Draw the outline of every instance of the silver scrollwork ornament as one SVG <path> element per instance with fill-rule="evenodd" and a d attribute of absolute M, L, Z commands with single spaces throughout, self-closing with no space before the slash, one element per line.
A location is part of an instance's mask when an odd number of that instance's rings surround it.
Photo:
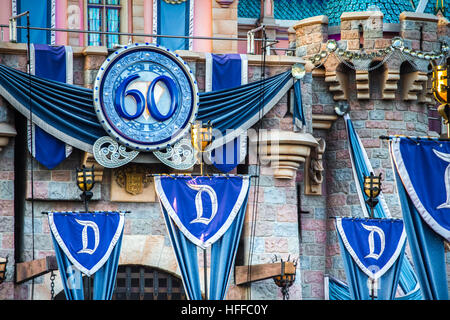
<path fill-rule="evenodd" d="M 168 146 L 165 150 L 165 152 L 161 151 L 152 152 L 160 161 L 166 165 L 178 170 L 185 170 L 193 167 L 197 160 L 197 151 L 193 147 L 190 139 L 186 138 L 183 138 L 172 146 Z"/>
<path fill-rule="evenodd" d="M 139 151 L 132 150 L 128 152 L 126 147 L 118 144 L 115 140 L 108 136 L 104 136 L 98 139 L 97 139 L 93 146 L 93 153 L 94 157 L 99 164 L 107 168 L 116 168 L 124 165 L 132 161 L 139 153 Z"/>

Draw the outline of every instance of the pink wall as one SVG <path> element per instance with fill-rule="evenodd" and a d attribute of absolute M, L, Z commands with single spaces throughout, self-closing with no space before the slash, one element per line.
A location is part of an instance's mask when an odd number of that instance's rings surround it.
<path fill-rule="evenodd" d="M 84 15 L 85 13 L 84 2 L 83 0 L 79 0 L 78 3 L 79 3 L 80 13 L 80 28 L 81 30 L 85 29 L 84 24 Z M 79 36 L 79 46 L 84 46 L 85 33 L 80 33 Z"/>
<path fill-rule="evenodd" d="M 56 1 L 56 18 L 55 25 L 56 23 L 56 28 L 67 29 L 67 0 L 60 0 Z M 57 32 L 55 33 L 56 39 L 56 41 L 55 39 L 57 45 L 67 45 L 67 38 L 68 40 L 67 32 Z"/>
<path fill-rule="evenodd" d="M 144 33 L 148 34 L 152 34 L 153 32 L 153 1 L 151 0 L 145 0 L 144 3 Z M 145 37 L 145 41 L 150 43 L 151 41 L 152 43 L 152 38 L 150 37 Z"/>
<path fill-rule="evenodd" d="M 212 5 L 211 0 L 196 0 L 194 8 L 194 36 L 199 36 L 212 37 Z M 212 40 L 194 39 L 193 44 L 193 51 L 198 52 L 212 52 Z"/>
<path fill-rule="evenodd" d="M 10 18 L 12 14 L 11 7 L 11 1 L 7 1 L 9 2 L 6 4 L 2 4 L 2 8 L 0 11 L 0 24 L 4 24 L 8 25 L 9 23 L 9 18 Z M 3 28 L 3 37 L 4 41 L 9 41 L 9 29 L 7 28 Z"/>

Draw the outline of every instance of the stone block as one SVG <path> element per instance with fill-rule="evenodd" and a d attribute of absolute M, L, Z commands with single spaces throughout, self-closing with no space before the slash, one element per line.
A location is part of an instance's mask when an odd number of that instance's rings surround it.
<path fill-rule="evenodd" d="M 280 188 L 271 187 L 268 187 L 264 188 L 264 202 L 270 204 L 285 204 L 286 202 L 286 193 L 279 189 Z"/>
<path fill-rule="evenodd" d="M 277 222 L 273 228 L 273 235 L 279 237 L 298 237 L 298 225 L 290 222 Z M 273 225 L 271 222 L 271 226 Z"/>
<path fill-rule="evenodd" d="M 341 30 L 341 40 L 350 40 L 355 39 L 359 40 L 360 36 L 358 30 Z"/>
<path fill-rule="evenodd" d="M 372 120 L 384 120 L 385 116 L 385 112 L 382 110 L 374 110 L 369 112 L 369 118 Z"/>

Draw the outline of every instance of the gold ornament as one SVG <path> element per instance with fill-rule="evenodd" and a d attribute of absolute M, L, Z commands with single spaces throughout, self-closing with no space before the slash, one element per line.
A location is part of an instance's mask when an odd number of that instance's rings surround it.
<path fill-rule="evenodd" d="M 151 182 L 151 177 L 147 176 L 149 170 L 141 165 L 134 164 L 121 167 L 115 170 L 115 177 L 116 183 L 128 193 L 134 195 L 141 194 L 144 188 L 149 186 Z"/>

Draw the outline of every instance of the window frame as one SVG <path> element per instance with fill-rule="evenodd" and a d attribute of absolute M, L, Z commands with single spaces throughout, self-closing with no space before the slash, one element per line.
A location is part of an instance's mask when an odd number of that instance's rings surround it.
<path fill-rule="evenodd" d="M 97 8 L 101 9 L 101 28 L 100 32 L 107 32 L 107 9 L 117 9 L 119 14 L 118 17 L 118 29 L 120 33 L 122 24 L 122 15 L 125 10 L 123 9 L 126 4 L 127 0 L 118 0 L 119 4 L 107 4 L 107 0 L 100 0 L 101 3 L 89 3 L 89 0 L 85 0 L 85 26 L 87 30 L 91 31 L 89 28 L 89 8 Z M 106 34 L 100 34 L 100 46 L 105 46 L 109 49 L 113 48 L 113 45 L 120 44 L 121 39 L 119 34 L 118 36 L 118 43 L 113 43 L 110 47 L 108 42 L 108 38 Z M 89 36 L 92 33 L 88 33 L 86 37 L 86 45 L 91 47 Z"/>

